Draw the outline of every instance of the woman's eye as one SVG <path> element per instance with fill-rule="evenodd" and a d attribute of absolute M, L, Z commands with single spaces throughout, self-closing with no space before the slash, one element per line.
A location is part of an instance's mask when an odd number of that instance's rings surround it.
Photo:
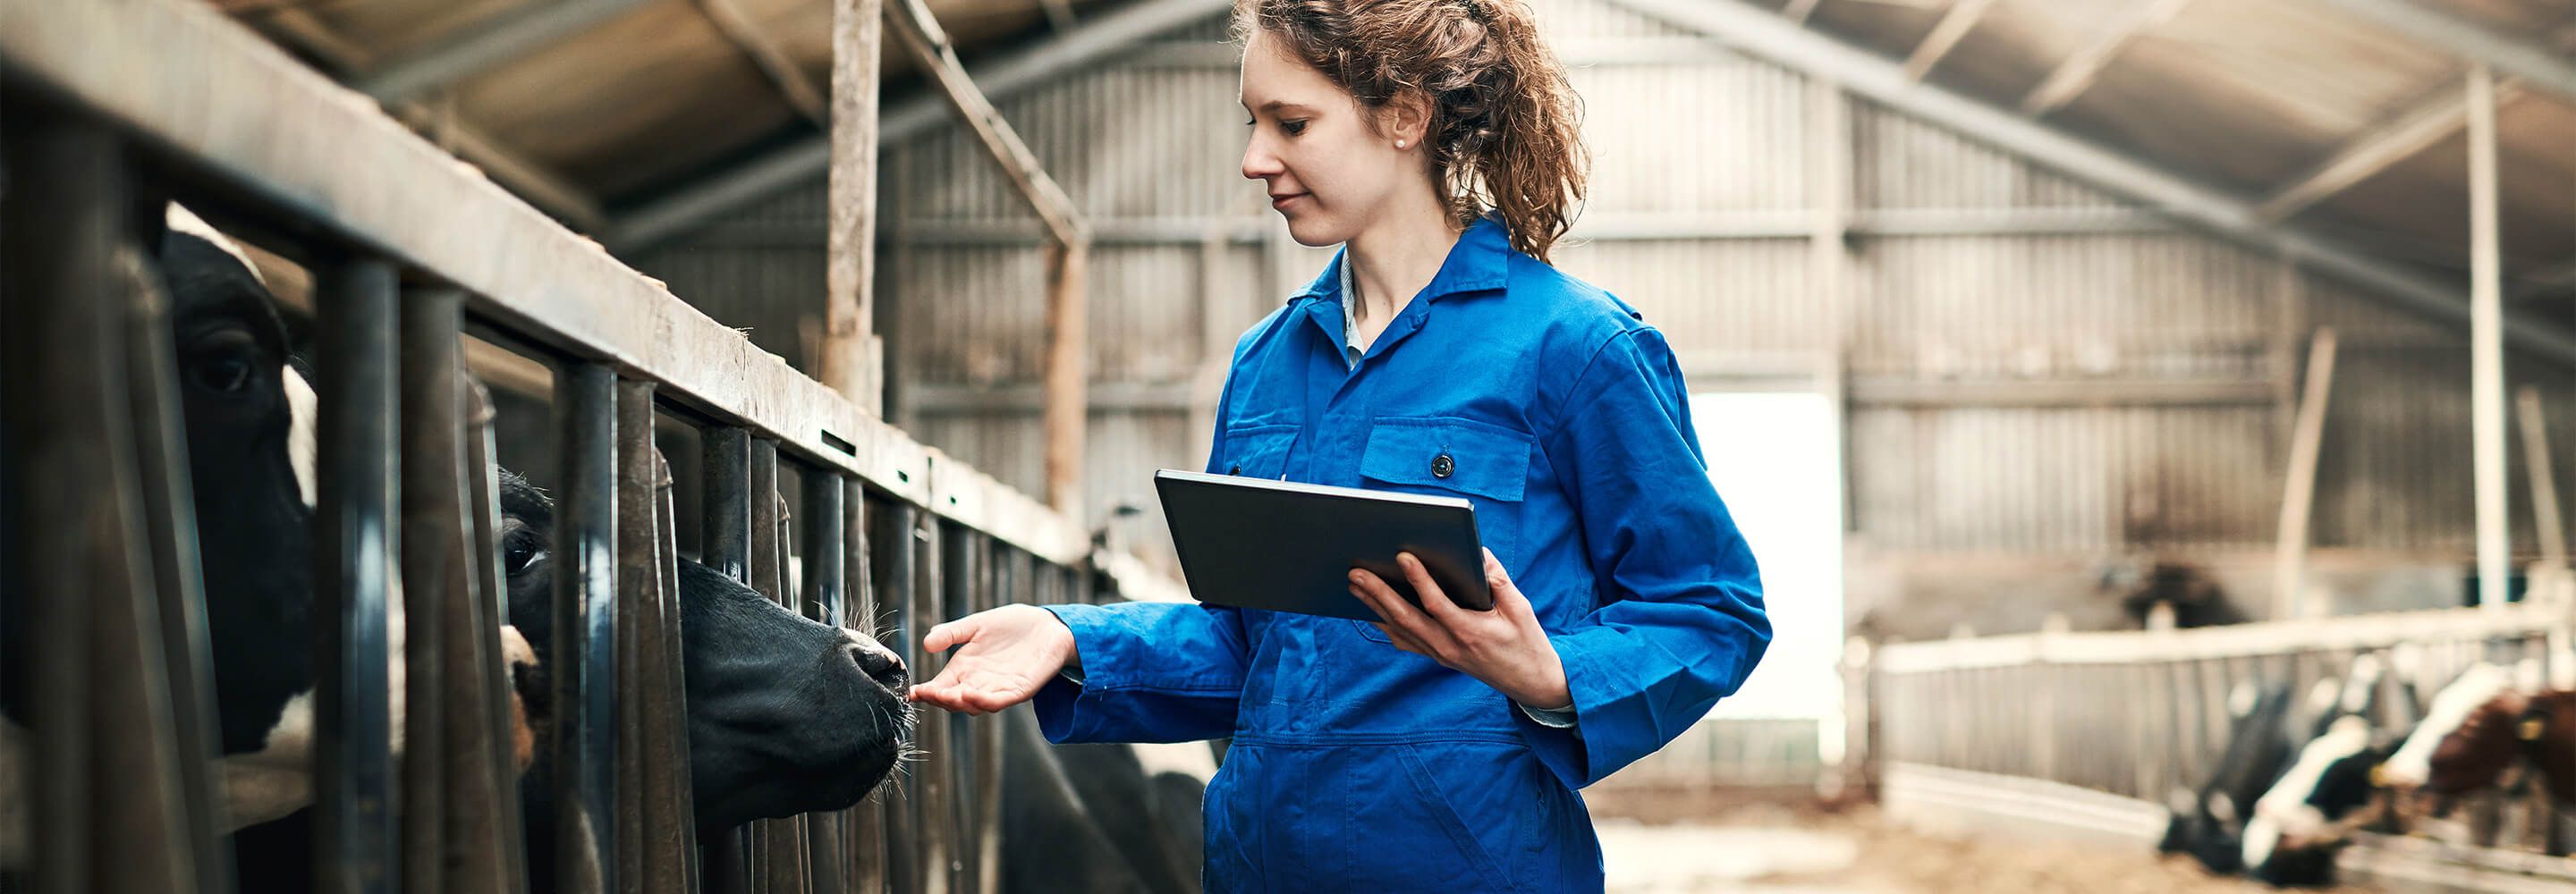
<path fill-rule="evenodd" d="M 1301 135 L 1307 124 L 1305 121 L 1299 120 L 1297 121 L 1286 121 L 1282 122 L 1281 126 L 1284 131 L 1291 136 Z"/>

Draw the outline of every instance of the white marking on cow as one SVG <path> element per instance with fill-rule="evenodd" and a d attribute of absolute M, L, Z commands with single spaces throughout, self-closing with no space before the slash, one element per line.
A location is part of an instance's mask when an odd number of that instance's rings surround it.
<path fill-rule="evenodd" d="M 2359 713 L 2368 709 L 2371 698 L 2384 673 L 2384 665 L 2375 655 L 2363 654 L 2355 659 L 2351 667 L 2351 674 L 2345 685 L 2340 708 L 2347 713 Z"/>
<path fill-rule="evenodd" d="M 286 365 L 281 376 L 290 412 L 288 443 L 289 460 L 304 504 L 309 510 L 317 505 L 317 478 L 318 440 L 316 422 L 318 411 L 318 396 L 300 372 L 291 365 Z"/>
<path fill-rule="evenodd" d="M 2282 831 L 2277 823 L 2269 817 L 2258 814 L 2247 825 L 2241 847 L 2241 853 L 2245 866 L 2249 869 L 2262 866 L 2268 859 L 2282 837 Z"/>
<path fill-rule="evenodd" d="M 226 816 L 222 831 L 229 832 L 250 825 L 277 820 L 313 801 L 314 736 L 314 691 L 308 689 L 290 698 L 276 723 L 264 734 L 259 751 L 224 756 L 218 761 Z M 399 577 L 389 580 L 387 613 L 388 691 L 389 749 L 398 763 L 404 751 L 406 707 L 406 630 L 403 591 Z"/>
<path fill-rule="evenodd" d="M 165 223 L 168 229 L 202 238 L 235 258 L 250 275 L 265 287 L 266 283 L 252 259 L 238 244 L 184 207 L 174 202 L 167 205 Z"/>
<path fill-rule="evenodd" d="M 2505 690 L 2512 683 L 2509 671 L 2493 664 L 2481 662 L 2469 668 L 2436 695 L 2423 721 L 2384 765 L 2385 777 L 2392 786 L 2420 787 L 2429 780 L 2431 755 L 2443 740 L 2460 726 L 2479 707 Z"/>
<path fill-rule="evenodd" d="M 1212 750 L 1205 741 L 1184 743 L 1136 743 L 1131 746 L 1147 777 L 1151 778 L 1164 773 L 1177 773 L 1189 776 L 1204 785 L 1210 781 L 1218 768 Z"/>
<path fill-rule="evenodd" d="M 2334 708 L 2342 697 L 2343 685 L 2340 681 L 2330 678 L 2317 680 L 2308 692 L 2304 706 L 2305 714 L 2304 720 L 2321 717 Z"/>
<path fill-rule="evenodd" d="M 2355 715 L 2338 718 L 2324 734 L 2306 744 L 2289 770 L 2254 804 L 2255 821 L 2249 825 L 2245 857 L 2247 866 L 2259 866 L 2253 829 L 2260 827 L 2298 839 L 2316 838 L 2327 827 L 2328 819 L 2309 800 L 2333 763 L 2360 753 L 2368 747 L 2371 729 L 2368 721 Z M 2266 852 L 2274 845 L 2268 842 L 2263 845 Z"/>

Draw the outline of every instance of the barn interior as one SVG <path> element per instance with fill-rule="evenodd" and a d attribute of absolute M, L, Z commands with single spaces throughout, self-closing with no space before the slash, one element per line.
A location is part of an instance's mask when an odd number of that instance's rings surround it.
<path fill-rule="evenodd" d="M 2157 847 L 2233 772 L 2291 776 L 2291 758 L 2249 771 L 2230 755 L 2265 721 L 2299 729 L 2273 749 L 2297 757 L 2344 711 L 2401 741 L 2454 682 L 2498 666 L 2530 700 L 2576 688 L 2576 583 L 2567 553 L 2576 477 L 2576 0 L 1527 0 L 1583 102 L 1590 188 L 1553 264 L 1634 304 L 1678 352 L 1708 473 L 1760 558 L 1776 637 L 1760 672 L 1682 738 L 1589 791 L 1615 891 L 2251 890 L 2270 880 Z M 1204 465 L 1234 341 L 1322 269 L 1339 246 L 1301 246 L 1240 170 L 1245 137 L 1227 0 L 4 0 L 0 74 L 22 136 L 67 107 L 127 134 L 143 184 L 179 197 L 244 244 L 301 344 L 340 338 L 325 312 L 353 245 L 399 258 L 404 289 L 461 289 L 463 364 L 490 393 L 493 458 L 551 493 L 576 494 L 584 430 L 565 421 L 590 364 L 662 388 L 622 436 L 665 461 L 669 552 L 700 562 L 741 550 L 751 587 L 816 620 L 874 632 L 927 678 L 926 626 L 1001 602 L 1189 599 L 1151 473 Z M 866 806 L 730 831 L 683 874 L 724 890 L 1001 890 L 1015 886 L 1001 816 L 1016 793 L 1001 722 L 925 714 L 907 787 Z M 2576 805 L 2553 799 L 2541 758 L 2414 816 L 2404 798 L 2331 844 L 2326 882 L 2362 891 L 2576 891 Z M 2240 704 L 2270 691 L 2332 691 L 2368 706 L 2268 715 Z M 32 387 L 14 366 L 6 433 L 31 431 Z M 6 457 L 19 483 L 38 477 L 23 435 Z M 661 854 L 638 833 L 597 855 Z"/>

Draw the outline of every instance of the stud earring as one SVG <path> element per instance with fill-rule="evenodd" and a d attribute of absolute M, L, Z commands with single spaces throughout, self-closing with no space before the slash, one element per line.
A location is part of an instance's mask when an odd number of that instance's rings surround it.
<path fill-rule="evenodd" d="M 1400 139 L 1396 141 L 1395 146 L 1400 149 L 1404 148 L 1407 144 L 1405 140 Z"/>

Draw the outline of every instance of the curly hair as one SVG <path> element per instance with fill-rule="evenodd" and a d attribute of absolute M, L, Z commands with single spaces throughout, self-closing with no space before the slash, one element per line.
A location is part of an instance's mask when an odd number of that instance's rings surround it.
<path fill-rule="evenodd" d="M 1316 69 L 1373 113 L 1412 90 L 1426 98 L 1431 113 L 1424 139 L 1432 174 L 1458 227 L 1468 226 L 1490 205 L 1502 219 L 1513 247 L 1541 261 L 1572 223 L 1572 205 L 1583 198 L 1589 158 L 1579 136 L 1580 103 L 1555 55 L 1540 41 L 1535 15 L 1524 0 L 1234 0 L 1233 34 L 1241 43 L 1257 32 L 1277 37 L 1287 53 Z M 1364 117 L 1372 134 L 1380 127 L 1374 115 Z"/>

